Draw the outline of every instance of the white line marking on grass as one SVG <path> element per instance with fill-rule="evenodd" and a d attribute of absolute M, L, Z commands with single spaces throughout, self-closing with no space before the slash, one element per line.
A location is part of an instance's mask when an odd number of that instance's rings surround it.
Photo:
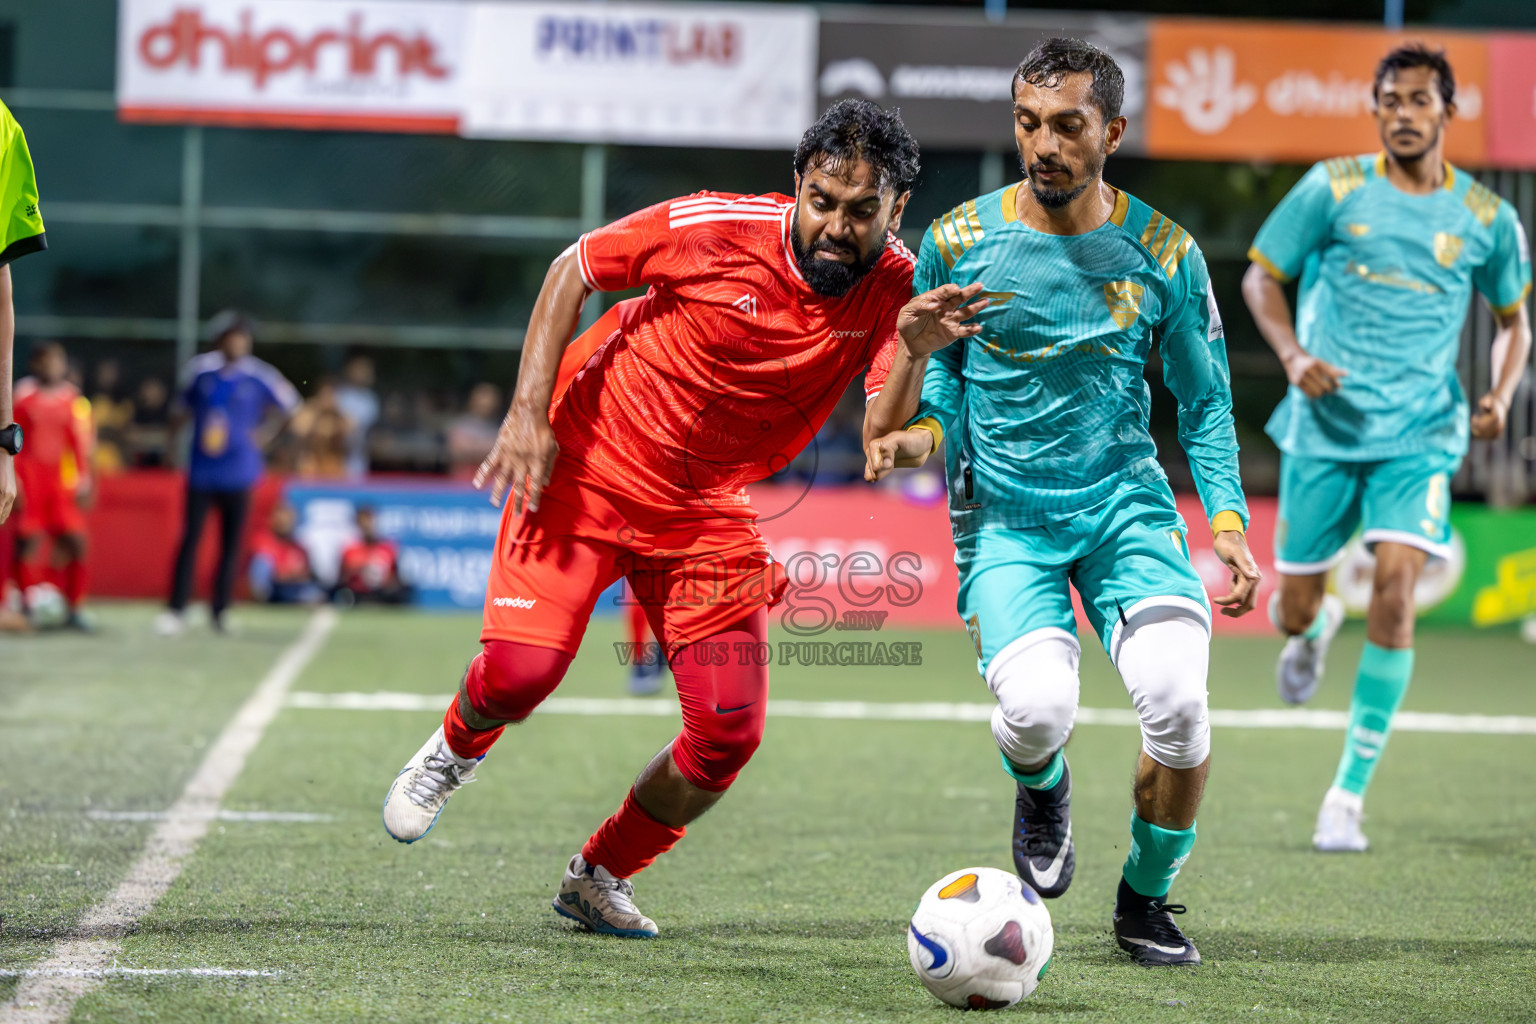
<path fill-rule="evenodd" d="M 149 836 L 144 851 L 113 894 L 84 913 L 75 937 L 58 942 L 50 958 L 25 974 L 10 1003 L 0 1004 L 0 1024 L 59 1024 L 70 1018 L 75 1002 L 101 980 L 95 973 L 111 970 L 124 933 L 149 911 L 171 886 L 217 814 L 219 804 L 242 770 L 245 762 L 282 706 L 293 682 L 321 648 L 337 621 L 334 609 L 322 608 L 313 613 L 299 638 L 285 650 L 213 744 L 174 805 Z"/>
<path fill-rule="evenodd" d="M 61 978 L 103 980 L 112 978 L 155 977 L 177 977 L 182 976 L 224 978 L 258 978 L 279 977 L 283 972 L 275 970 L 250 970 L 209 968 L 155 969 L 110 967 L 98 969 L 76 968 L 41 968 L 21 970 L 0 970 L 0 978 Z"/>
<path fill-rule="evenodd" d="M 823 701 L 771 700 L 767 706 L 770 717 L 813 719 L 976 722 L 989 721 L 994 705 L 980 703 Z M 395 692 L 363 693 L 359 692 L 321 693 L 300 691 L 289 694 L 288 707 L 308 709 L 362 711 L 443 711 L 454 696 Z M 1536 735 L 1536 717 L 1399 712 L 1392 722 L 1395 731 L 1460 734 Z M 1336 731 L 1346 728 L 1349 715 L 1344 711 L 1299 709 L 1213 710 L 1209 712 L 1212 727 L 1242 729 L 1304 729 Z M 538 714 L 589 716 L 630 716 L 663 717 L 679 714 L 678 704 L 671 700 L 620 698 L 551 698 L 538 707 Z M 1076 721 L 1080 725 L 1138 726 L 1139 720 L 1134 709 L 1079 708 Z"/>
<path fill-rule="evenodd" d="M 214 814 L 212 820 L 231 822 L 258 822 L 303 823 L 329 822 L 334 820 L 334 816 L 329 814 L 301 812 L 257 811 L 237 811 L 220 809 Z M 171 811 L 125 811 L 87 810 L 86 817 L 93 820 L 112 821 L 160 821 L 168 819 Z"/>

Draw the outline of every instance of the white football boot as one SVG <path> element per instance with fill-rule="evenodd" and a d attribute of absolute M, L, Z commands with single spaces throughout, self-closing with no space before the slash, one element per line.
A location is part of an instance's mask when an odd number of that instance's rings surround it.
<path fill-rule="evenodd" d="M 154 620 L 154 629 L 157 634 L 163 637 L 173 637 L 182 633 L 185 628 L 184 618 L 181 613 L 167 609 L 159 613 Z"/>
<path fill-rule="evenodd" d="M 560 914 L 597 933 L 633 938 L 656 938 L 659 934 L 656 924 L 638 911 L 633 902 L 634 888 L 629 880 L 616 878 L 604 867 L 588 865 L 579 853 L 569 862 L 559 891 L 552 903 L 553 909 Z"/>
<path fill-rule="evenodd" d="M 419 751 L 410 759 L 391 785 L 383 804 L 382 814 L 385 830 L 400 843 L 416 842 L 430 831 L 451 795 L 460 787 L 473 781 L 475 769 L 481 759 L 463 759 L 454 754 L 446 742 L 443 729 L 440 725 Z"/>
<path fill-rule="evenodd" d="M 1313 840 L 1313 847 L 1320 852 L 1365 852 L 1368 848 L 1368 841 L 1360 828 L 1364 817 L 1362 797 L 1337 787 L 1330 787 L 1318 813 Z"/>
<path fill-rule="evenodd" d="M 1286 704 L 1301 704 L 1310 699 L 1315 693 L 1321 681 L 1327 649 L 1344 622 L 1345 610 L 1342 599 L 1328 593 L 1323 599 L 1320 614 L 1324 619 L 1324 629 L 1316 639 L 1308 639 L 1302 636 L 1293 636 L 1288 639 L 1277 662 L 1276 679 L 1279 696 Z"/>

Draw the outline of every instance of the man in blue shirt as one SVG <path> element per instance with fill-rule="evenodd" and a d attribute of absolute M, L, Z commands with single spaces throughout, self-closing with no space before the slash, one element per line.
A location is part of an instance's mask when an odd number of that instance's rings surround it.
<path fill-rule="evenodd" d="M 1468 437 L 1499 437 L 1529 353 L 1530 260 L 1526 238 L 1514 208 L 1443 158 L 1444 133 L 1455 112 L 1453 73 L 1443 54 L 1416 44 L 1394 49 L 1378 65 L 1373 93 L 1383 153 L 1330 159 L 1313 167 L 1271 213 L 1254 241 L 1242 290 L 1260 331 L 1285 365 L 1291 387 L 1266 428 L 1282 453 L 1275 564 L 1282 576 L 1270 615 L 1289 638 L 1276 671 L 1281 699 L 1298 704 L 1316 692 L 1328 643 L 1343 620 L 1342 604 L 1324 591 L 1328 574 L 1358 526 L 1376 559 L 1374 587 L 1343 755 L 1317 819 L 1313 846 L 1323 851 L 1363 851 L 1368 844 L 1360 829 L 1363 798 L 1410 680 L 1413 665 L 1414 587 L 1427 560 L 1449 553 L 1449 481 L 1468 449 Z M 1491 306 L 1497 320 L 1493 386 L 1470 412 L 1456 372 L 1461 334 L 1474 289 Z M 1281 285 L 1300 276 L 1295 324 Z"/>
<path fill-rule="evenodd" d="M 223 630 L 223 613 L 230 602 L 238 550 L 252 490 L 264 469 L 263 447 L 278 431 L 264 428 L 275 409 L 284 421 L 296 411 L 301 401 L 293 386 L 272 366 L 250 355 L 253 327 L 243 315 L 226 310 L 208 324 L 213 350 L 194 357 L 186 368 L 173 430 L 190 418 L 193 427 L 184 531 L 175 565 L 173 587 L 168 609 L 157 618 L 156 629 L 164 635 L 174 635 L 183 629 L 183 614 L 191 593 L 198 545 L 209 510 L 218 508 L 221 526 L 221 548 L 212 605 L 212 622 L 216 630 Z"/>

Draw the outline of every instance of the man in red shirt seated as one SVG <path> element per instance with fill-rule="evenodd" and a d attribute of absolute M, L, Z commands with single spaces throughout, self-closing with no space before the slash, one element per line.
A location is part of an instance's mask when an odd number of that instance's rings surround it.
<path fill-rule="evenodd" d="M 314 604 L 323 600 L 325 594 L 317 584 L 308 553 L 295 536 L 296 514 L 291 505 L 280 503 L 272 511 L 267 528 L 259 532 L 253 540 L 253 552 L 247 572 L 252 594 L 256 600 L 274 604 Z"/>
<path fill-rule="evenodd" d="M 356 508 L 355 519 L 360 536 L 342 551 L 335 599 L 342 604 L 369 602 L 392 604 L 409 603 L 413 597 L 412 588 L 401 579 L 398 563 L 398 549 L 394 543 L 378 536 L 375 510 L 367 505 Z"/>

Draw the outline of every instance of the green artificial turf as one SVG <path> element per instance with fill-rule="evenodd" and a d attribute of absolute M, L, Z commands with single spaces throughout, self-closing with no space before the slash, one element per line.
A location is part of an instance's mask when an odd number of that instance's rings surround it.
<path fill-rule="evenodd" d="M 540 716 L 509 732 L 424 842 L 404 847 L 383 834 L 377 811 L 388 782 L 436 724 L 435 713 L 283 710 L 225 801 L 225 808 L 327 814 L 330 821 L 216 823 L 168 894 L 125 942 L 121 966 L 280 970 L 260 979 L 110 979 L 76 1005 L 78 1021 L 693 1021 L 952 1020 L 908 968 L 903 924 L 919 894 L 944 872 L 975 864 L 1007 867 L 1013 795 L 985 723 L 771 719 L 764 745 L 727 798 L 637 882 L 637 903 L 663 930 L 660 941 L 636 942 L 576 934 L 548 909 L 565 862 L 622 797 L 634 774 L 677 728 L 672 718 Z M 1536 736 L 1395 734 L 1367 802 L 1370 854 L 1324 857 L 1309 850 L 1312 820 L 1343 738 L 1329 731 L 1218 729 L 1199 843 L 1173 891 L 1206 961 L 1197 969 L 1155 972 L 1133 966 L 1108 935 L 1110 905 L 1127 840 L 1128 782 L 1139 742 L 1132 727 L 1081 726 L 1071 743 L 1078 870 L 1072 891 L 1051 905 L 1057 933 L 1054 965 L 1035 996 L 1008 1014 L 1074 1021 L 1530 1021 L 1536 1013 Z M 244 611 L 245 633 L 229 641 L 194 632 L 169 643 L 150 636 L 148 608 L 107 607 L 101 637 L 43 636 L 0 641 L 0 971 L 36 963 L 90 903 L 107 895 L 135 857 L 151 825 L 90 819 L 89 808 L 162 810 L 174 800 L 206 747 L 302 625 L 302 613 Z M 475 646 L 478 618 L 348 613 L 294 689 L 449 694 Z M 1433 632 L 1422 636 L 1408 710 L 1536 715 L 1536 652 L 1509 633 Z M 963 632 L 885 634 L 923 644 L 923 666 L 879 669 L 775 667 L 774 696 L 804 700 L 988 701 Z M 1212 707 L 1275 708 L 1271 672 L 1278 639 L 1219 638 L 1212 648 Z M 562 695 L 624 696 L 611 619 L 594 624 Z M 1128 707 L 1117 677 L 1090 639 L 1083 665 L 1085 706 Z M 1319 707 L 1344 708 L 1361 636 L 1351 627 L 1336 644 Z"/>

